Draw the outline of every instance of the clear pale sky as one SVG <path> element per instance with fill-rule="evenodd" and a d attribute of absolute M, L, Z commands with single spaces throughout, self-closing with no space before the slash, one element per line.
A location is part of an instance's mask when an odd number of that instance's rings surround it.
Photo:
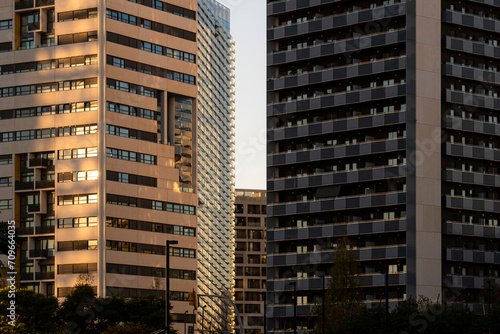
<path fill-rule="evenodd" d="M 236 43 L 236 188 L 253 189 L 265 189 L 266 185 L 266 104 L 266 0 L 217 0 L 222 4 L 230 8 L 231 12 L 231 33 Z"/>

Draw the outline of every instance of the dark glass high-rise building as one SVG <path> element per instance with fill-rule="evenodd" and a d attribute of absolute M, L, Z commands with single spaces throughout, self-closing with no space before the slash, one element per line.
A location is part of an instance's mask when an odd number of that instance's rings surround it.
<path fill-rule="evenodd" d="M 500 56 L 500 4 L 495 1 L 382 0 L 350 1 L 289 0 L 268 2 L 268 108 L 268 197 L 267 246 L 268 332 L 292 331 L 295 323 L 299 331 L 312 329 L 315 321 L 307 316 L 316 302 L 321 300 L 322 275 L 331 269 L 338 236 L 348 236 L 360 265 L 365 300 L 370 303 L 385 300 L 385 273 L 389 273 L 389 300 L 392 307 L 402 300 L 421 295 L 451 303 L 466 303 L 471 307 L 482 307 L 481 289 L 491 280 L 499 283 L 500 255 L 499 248 L 500 126 L 498 122 L 500 82 L 497 66 Z M 294 281 L 296 285 L 297 321 L 293 320 Z"/>

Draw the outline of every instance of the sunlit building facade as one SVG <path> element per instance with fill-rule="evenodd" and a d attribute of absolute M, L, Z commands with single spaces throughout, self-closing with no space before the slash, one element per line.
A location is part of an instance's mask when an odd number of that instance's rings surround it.
<path fill-rule="evenodd" d="M 244 330 L 244 334 L 264 334 L 264 319 L 265 305 L 264 300 L 266 288 L 266 190 L 237 189 L 235 200 L 235 239 L 236 243 L 235 258 L 235 302 L 241 316 L 242 323 Z"/>
<path fill-rule="evenodd" d="M 197 133 L 197 180 L 198 204 L 198 292 L 200 296 L 198 314 L 202 312 L 204 320 L 198 317 L 198 323 L 203 322 L 205 330 L 233 331 L 233 309 L 226 299 L 205 297 L 200 295 L 218 295 L 232 299 L 234 284 L 234 216 L 233 212 L 234 196 L 234 43 L 230 34 L 230 13 L 228 8 L 213 0 L 198 0 L 198 98 Z"/>
<path fill-rule="evenodd" d="M 0 2 L 0 220 L 5 221 L 15 219 L 22 246 L 18 254 L 20 286 L 62 298 L 67 295 L 81 274 L 88 275 L 99 296 L 165 295 L 165 240 L 177 240 L 179 244 L 171 246 L 170 283 L 174 322 L 194 322 L 187 294 L 197 287 L 197 220 L 196 171 L 197 75 L 197 0 L 148 1 L 144 0 L 100 0 L 78 1 L 46 0 L 10 1 Z M 175 327 L 182 331 L 183 324 Z"/>

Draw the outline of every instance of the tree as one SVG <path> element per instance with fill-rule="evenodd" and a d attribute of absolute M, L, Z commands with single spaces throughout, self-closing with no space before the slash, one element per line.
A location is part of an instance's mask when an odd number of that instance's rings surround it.
<path fill-rule="evenodd" d="M 108 327 L 108 329 L 101 333 L 104 334 L 114 334 L 118 333 L 123 334 L 139 334 L 150 333 L 154 332 L 154 328 L 150 328 L 145 325 L 136 325 L 125 324 L 121 324 L 117 325 Z"/>
<path fill-rule="evenodd" d="M 66 300 L 62 303 L 59 311 L 59 315 L 66 324 L 65 328 L 67 332 L 87 333 L 91 330 L 97 317 L 96 312 L 102 311 L 102 305 L 98 302 L 93 288 L 87 284 L 77 284 L 71 292 L 67 295 Z"/>
<path fill-rule="evenodd" d="M 60 322 L 57 316 L 58 302 L 56 298 L 52 296 L 48 297 L 32 290 L 20 289 L 15 292 L 16 319 L 14 327 L 8 324 L 9 319 L 6 317 L 7 313 L 3 311 L 0 315 L 0 333 L 40 333 L 42 334 L 57 332 L 60 328 Z M 12 299 L 8 296 L 9 292 L 9 288 L 5 288 L 0 291 L 0 308 L 5 311 Z"/>
<path fill-rule="evenodd" d="M 359 275 L 359 265 L 356 260 L 354 252 L 350 248 L 350 243 L 347 237 L 343 236 L 342 238 L 337 239 L 337 247 L 334 253 L 334 261 L 330 273 L 331 278 L 326 291 L 325 302 L 325 320 L 322 316 L 322 304 L 316 305 L 313 310 L 313 314 L 318 315 L 318 321 L 315 330 L 318 334 L 322 332 L 323 321 L 329 332 L 359 313 L 361 309 L 362 293 Z"/>
<path fill-rule="evenodd" d="M 491 306 L 491 310 L 496 309 L 494 308 L 500 307 L 500 285 L 496 284 L 493 280 L 492 282 L 488 284 L 487 282 L 481 292 L 481 295 L 484 299 L 485 302 L 486 312 L 489 312 L 488 308 L 488 304 L 492 305 Z M 491 289 L 489 285 L 490 284 L 491 284 Z"/>

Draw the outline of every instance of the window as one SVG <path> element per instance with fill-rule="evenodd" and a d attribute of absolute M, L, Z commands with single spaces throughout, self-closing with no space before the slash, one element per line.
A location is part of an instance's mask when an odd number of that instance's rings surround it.
<path fill-rule="evenodd" d="M 61 45 L 77 43 L 92 41 L 96 41 L 97 39 L 97 31 L 93 31 L 89 32 L 85 32 L 72 34 L 60 35 L 58 37 L 58 44 Z"/>
<path fill-rule="evenodd" d="M 60 12 L 58 15 L 58 22 L 63 22 L 68 21 L 85 19 L 92 18 L 96 18 L 97 16 L 97 8 L 88 8 L 90 9 L 74 10 L 76 11 Z"/>
<path fill-rule="evenodd" d="M 12 155 L 8 154 L 10 155 L 0 155 L 0 165 L 11 164 L 12 164 Z"/>
<path fill-rule="evenodd" d="M 5 43 L 0 43 L 0 53 L 3 52 L 13 51 L 12 50 L 12 42 L 3 42 Z"/>
<path fill-rule="evenodd" d="M 58 242 L 58 251 L 66 251 L 85 250 L 93 250 L 97 249 L 97 240 L 83 240 L 81 241 L 70 241 Z"/>
<path fill-rule="evenodd" d="M 11 209 L 12 209 L 12 200 L 10 199 L 2 199 L 4 200 L 0 200 L 0 210 Z"/>
<path fill-rule="evenodd" d="M 8 19 L 10 20 L 4 20 L 0 21 L 0 30 L 3 30 L 12 29 L 12 20 Z"/>
<path fill-rule="evenodd" d="M 154 75 L 155 76 L 162 77 L 168 79 L 182 82 L 190 84 L 195 84 L 195 77 L 190 75 L 172 71 L 166 69 L 132 61 L 108 55 L 107 60 L 107 64 L 117 67 L 124 68 L 131 70 Z M 148 42 L 147 44 L 143 44 L 145 48 L 151 48 L 151 46 Z M 123 87 L 124 88 L 119 90 L 130 91 L 130 87 Z M 156 51 L 147 50 L 146 51 L 154 52 Z"/>
<path fill-rule="evenodd" d="M 67 195 L 59 196 L 58 199 L 58 205 L 61 206 L 69 205 L 88 204 L 97 203 L 97 194 L 83 194 L 79 195 Z"/>
<path fill-rule="evenodd" d="M 63 150 L 59 150 L 58 153 L 58 159 L 60 160 L 75 159 L 91 157 L 96 157 L 97 155 L 97 147 L 93 147 L 89 148 L 69 149 Z"/>
<path fill-rule="evenodd" d="M 0 180 L 0 188 L 5 187 L 10 187 L 12 184 L 11 180 L 13 179 L 10 177 L 1 177 Z"/>

